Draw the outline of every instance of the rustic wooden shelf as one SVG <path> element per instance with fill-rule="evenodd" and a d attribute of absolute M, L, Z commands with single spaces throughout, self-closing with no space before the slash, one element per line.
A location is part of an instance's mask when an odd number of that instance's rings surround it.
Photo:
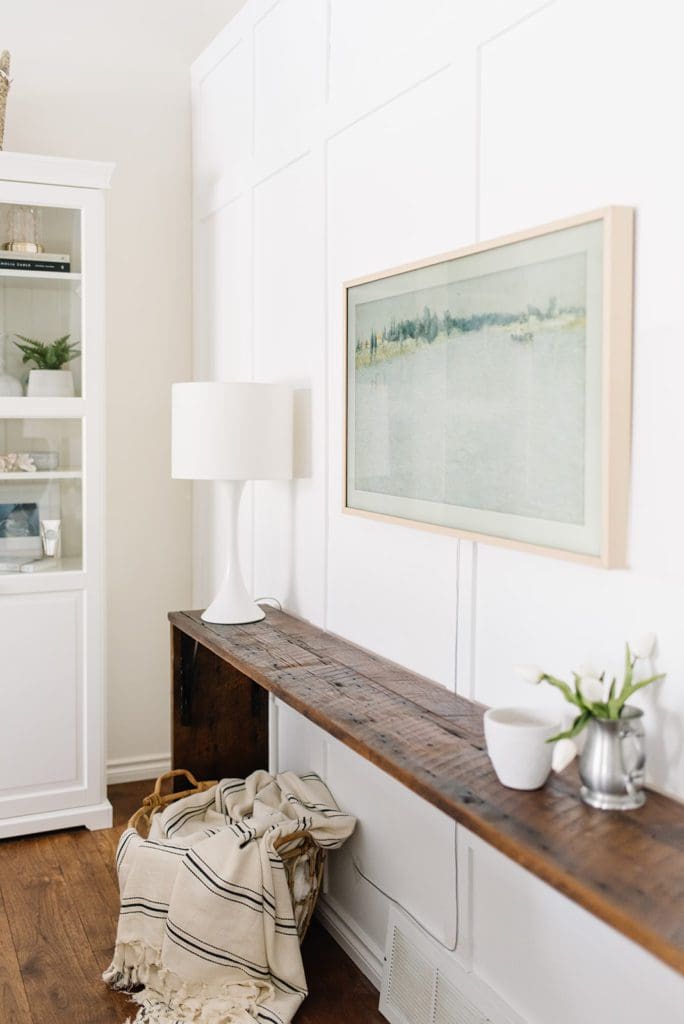
<path fill-rule="evenodd" d="M 292 616 L 268 608 L 265 621 L 240 627 L 204 624 L 198 611 L 169 614 L 173 629 L 175 697 L 174 754 L 199 749 L 196 733 L 201 730 L 203 747 L 217 757 L 217 740 L 207 736 L 208 723 L 191 720 L 193 670 L 199 649 L 213 655 L 214 667 L 205 665 L 196 686 L 210 688 L 219 677 L 217 662 L 229 667 L 231 688 L 243 677 L 253 682 L 251 701 L 260 688 L 271 693 L 534 874 L 684 975 L 684 806 L 652 792 L 643 808 L 625 813 L 596 811 L 581 804 L 575 769 L 552 777 L 542 791 L 518 792 L 500 786 L 485 753 L 482 722 L 483 706 L 459 697 L 431 681 Z M 263 709 L 256 717 L 254 757 L 264 749 Z M 213 695 L 212 713 L 216 716 L 221 690 Z M 232 714 L 228 699 L 220 710 L 226 719 Z M 207 768 L 221 769 L 215 759 Z"/>

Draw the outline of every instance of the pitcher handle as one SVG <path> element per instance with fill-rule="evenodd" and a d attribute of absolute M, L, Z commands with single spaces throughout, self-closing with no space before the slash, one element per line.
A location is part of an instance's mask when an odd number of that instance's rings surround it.
<path fill-rule="evenodd" d="M 620 744 L 620 758 L 625 781 L 625 787 L 630 796 L 636 796 L 642 789 L 645 779 L 644 765 L 645 761 L 644 739 L 645 735 L 644 730 L 640 726 L 634 727 L 623 726 L 618 733 Z M 635 767 L 629 771 L 625 763 L 624 741 L 628 739 L 634 740 L 636 748 Z"/>

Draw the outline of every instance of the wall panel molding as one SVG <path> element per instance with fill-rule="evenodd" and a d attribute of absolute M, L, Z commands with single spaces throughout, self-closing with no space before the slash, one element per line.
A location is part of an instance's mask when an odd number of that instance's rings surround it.
<path fill-rule="evenodd" d="M 602 167 L 601 135 L 556 139 L 559 116 L 543 105 L 567 89 L 589 126 L 604 102 L 619 114 L 629 87 L 626 66 L 616 88 L 605 80 L 605 53 L 619 51 L 613 17 L 589 0 L 487 0 L 462 6 L 447 0 L 319 0 L 311 25 L 304 14 L 309 0 L 250 0 L 194 68 L 196 274 L 202 265 L 200 226 L 244 203 L 249 207 L 244 276 L 222 264 L 224 299 L 232 309 L 247 297 L 251 311 L 241 335 L 238 366 L 248 377 L 289 379 L 311 398 L 312 474 L 293 482 L 290 498 L 270 485 L 258 486 L 246 517 L 244 553 L 261 594 L 274 591 L 302 615 L 483 702 L 540 703 L 545 695 L 515 689 L 510 666 L 516 661 L 567 659 L 577 649 L 601 656 L 619 632 L 662 627 L 663 666 L 684 674 L 684 648 L 676 612 L 684 600 L 680 582 L 649 572 L 649 558 L 659 543 L 677 555 L 677 539 L 655 528 L 644 534 L 643 494 L 635 524 L 643 574 L 602 574 L 461 540 L 345 517 L 341 511 L 342 387 L 344 368 L 341 285 L 345 279 L 497 235 L 506 218 L 534 225 L 545 202 L 578 203 L 582 210 Z M 534 994 L 547 971 L 548 950 L 536 938 L 558 931 L 569 950 L 602 949 L 586 967 L 585 989 L 610 999 L 623 1024 L 637 1024 L 648 1012 L 645 983 L 673 992 L 671 976 L 585 917 L 568 912 L 564 898 L 525 876 L 459 829 L 457 833 L 458 941 L 454 956 L 492 985 L 534 1024 L 586 1024 L 570 1000 L 542 1005 Z M 342 850 L 319 910 L 321 920 L 372 981 L 379 984 L 388 901 L 357 878 Z M 234 155 L 224 137 L 227 164 L 206 182 L 198 129 L 207 83 L 241 42 L 248 52 L 251 119 L 248 152 Z M 633 147 L 607 175 L 603 200 L 628 201 L 614 184 L 631 174 L 629 189 L 657 214 L 640 222 L 655 268 L 661 251 L 678 252 L 662 225 L 671 223 L 638 173 L 645 164 Z M 273 714 L 279 734 L 270 755 L 339 774 L 330 746 L 283 708 Z M 684 706 L 671 688 L 649 711 L 664 739 L 650 763 L 664 790 L 684 792 L 676 761 Z M 641 462 L 642 480 L 655 484 L 649 466 L 667 440 L 652 410 L 663 411 L 671 436 L 679 436 L 675 410 L 645 352 L 643 373 L 652 374 L 650 403 L 635 421 L 651 440 Z M 306 111 L 276 98 L 270 75 L 280 23 L 289 10 L 304 36 L 296 60 L 312 59 L 311 67 L 290 67 L 288 47 L 283 47 L 283 96 L 305 96 Z M 196 367 L 220 372 L 235 365 L 231 339 L 206 331 L 206 310 L 195 311 Z M 220 510 L 196 504 L 196 564 L 222 572 Z M 678 380 L 684 371 L 679 345 L 659 341 L 656 321 L 646 324 L 651 350 Z M 642 80 L 623 117 L 646 108 L 672 110 L 672 97 Z M 644 980 L 642 993 L 623 998 L 617 959 L 632 955 Z M 683 170 L 673 149 L 662 173 L 676 199 Z M 550 964 L 559 990 L 573 985 L 573 962 Z M 671 476 L 664 486 L 672 510 L 684 504 L 684 489 Z M 667 290 L 654 270 L 647 282 L 652 294 L 667 301 Z M 520 885 L 526 894 L 525 912 L 510 916 Z M 637 7 L 621 17 L 636 41 Z M 442 880 L 425 874 L 431 898 Z M 399 794 L 390 801 L 399 816 L 406 810 Z M 678 331 L 681 314 L 663 302 Z M 563 60 L 569 62 L 561 84 L 554 79 Z M 239 89 L 224 102 L 239 103 Z M 674 57 L 662 67 L 680 67 Z"/>

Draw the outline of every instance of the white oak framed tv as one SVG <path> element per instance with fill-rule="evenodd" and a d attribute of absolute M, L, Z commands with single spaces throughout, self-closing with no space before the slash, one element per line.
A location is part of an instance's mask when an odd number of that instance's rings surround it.
<path fill-rule="evenodd" d="M 345 286 L 345 393 L 344 512 L 451 533 L 467 538 L 608 567 L 625 565 L 630 451 L 633 253 L 633 209 L 609 207 L 347 282 Z"/>

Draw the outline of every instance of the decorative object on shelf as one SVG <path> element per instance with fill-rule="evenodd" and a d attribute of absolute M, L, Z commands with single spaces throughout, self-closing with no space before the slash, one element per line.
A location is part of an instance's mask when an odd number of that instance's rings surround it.
<path fill-rule="evenodd" d="M 33 473 L 37 471 L 37 467 L 31 454 L 27 453 L 8 453 L 4 456 L 0 455 L 0 473 L 19 472 Z"/>
<path fill-rule="evenodd" d="M 40 526 L 41 520 L 50 520 L 59 519 L 61 502 L 58 482 L 42 479 L 33 479 L 30 473 L 17 473 L 17 479 L 0 483 L 0 555 L 21 556 L 39 558 L 43 556 Z"/>
<path fill-rule="evenodd" d="M 626 703 L 636 692 L 665 677 L 665 673 L 652 674 L 642 679 L 637 678 L 637 662 L 651 660 L 656 640 L 654 633 L 646 633 L 633 647 L 626 643 L 623 681 L 619 689 L 616 676 L 608 681 L 605 671 L 599 673 L 589 668 L 573 673 L 574 683 L 569 684 L 545 672 L 537 666 L 517 666 L 516 671 L 526 681 L 535 685 L 545 681 L 555 687 L 576 710 L 576 716 L 570 728 L 550 738 L 547 742 L 556 744 L 553 759 L 553 769 L 560 771 L 570 763 L 579 750 L 574 740 L 586 728 L 587 734 L 579 759 L 579 774 L 583 784 L 580 791 L 582 799 L 591 806 L 607 810 L 630 810 L 642 806 L 646 798 L 643 790 L 645 761 L 644 736 L 642 722 L 643 710 Z"/>
<path fill-rule="evenodd" d="M 50 471 L 56 471 L 59 467 L 59 453 L 56 451 L 33 451 L 30 455 L 34 463 L 36 470 L 43 472 Z"/>
<path fill-rule="evenodd" d="M 560 728 L 559 716 L 553 716 L 535 709 L 510 707 L 488 709 L 484 715 L 484 730 L 488 754 L 500 782 L 506 787 L 521 790 L 533 790 L 542 787 L 550 774 L 552 765 L 552 749 L 547 742 Z"/>
<path fill-rule="evenodd" d="M 346 286 L 346 512 L 453 530 L 462 536 L 608 566 L 624 563 L 626 540 L 630 415 L 633 210 L 615 206 L 350 282 Z"/>
<path fill-rule="evenodd" d="M 18 502 L 12 501 L 0 503 L 0 541 L 24 541 L 39 534 L 39 519 L 38 504 L 34 502 Z"/>
<path fill-rule="evenodd" d="M 42 230 L 42 215 L 39 207 L 11 204 L 8 208 L 8 241 L 3 245 L 3 249 L 10 252 L 24 254 L 39 254 L 43 252 L 43 244 L 39 241 Z"/>
<path fill-rule="evenodd" d="M 55 558 L 59 556 L 61 535 L 61 520 L 57 519 L 53 520 L 40 520 L 40 531 L 43 553 L 46 558 Z"/>
<path fill-rule="evenodd" d="M 46 272 L 69 273 L 71 268 L 70 256 L 66 254 L 48 253 L 43 252 L 33 253 L 0 251 L 0 269 L 40 272 Z"/>
<path fill-rule="evenodd" d="M 8 555 L 0 554 L 0 573 L 13 573 L 30 571 L 29 567 L 33 565 L 38 561 L 34 556 Z"/>
<path fill-rule="evenodd" d="M 20 381 L 15 377 L 6 371 L 6 353 L 7 335 L 0 335 L 0 397 L 21 397 L 23 394 L 23 389 Z"/>
<path fill-rule="evenodd" d="M 642 709 L 626 704 L 619 719 L 592 718 L 588 723 L 586 740 L 579 757 L 579 774 L 583 784 L 580 791 L 583 801 L 593 807 L 605 810 L 625 810 L 636 809 L 644 804 L 646 797 L 643 787 L 646 755 L 645 751 Z"/>
<path fill-rule="evenodd" d="M 11 59 L 9 51 L 3 50 L 0 56 L 0 150 L 3 150 L 7 98 L 11 82 L 10 75 L 10 63 Z"/>
<path fill-rule="evenodd" d="M 27 560 L 21 565 L 21 573 L 31 573 L 56 572 L 64 569 L 65 566 L 60 557 L 52 558 L 40 557 Z"/>
<path fill-rule="evenodd" d="M 70 334 L 67 334 L 48 344 L 22 335 L 17 335 L 21 342 L 14 342 L 23 354 L 22 363 L 34 362 L 37 366 L 29 372 L 27 392 L 28 397 L 72 397 L 74 393 L 74 385 L 72 372 L 62 368 L 81 353 L 78 345 L 69 343 Z"/>
<path fill-rule="evenodd" d="M 285 384 L 244 382 L 196 382 L 174 384 L 172 404 L 172 474 L 174 478 L 221 481 L 228 520 L 228 566 L 220 590 L 202 617 L 205 621 L 226 624 L 254 622 L 264 618 L 264 611 L 252 600 L 244 584 L 239 559 L 238 527 L 239 505 L 246 480 L 288 480 L 292 477 L 293 398 L 291 388 Z"/>
<path fill-rule="evenodd" d="M 73 397 L 75 393 L 73 377 L 71 370 L 54 370 L 32 369 L 29 374 L 27 389 L 27 397 Z"/>

